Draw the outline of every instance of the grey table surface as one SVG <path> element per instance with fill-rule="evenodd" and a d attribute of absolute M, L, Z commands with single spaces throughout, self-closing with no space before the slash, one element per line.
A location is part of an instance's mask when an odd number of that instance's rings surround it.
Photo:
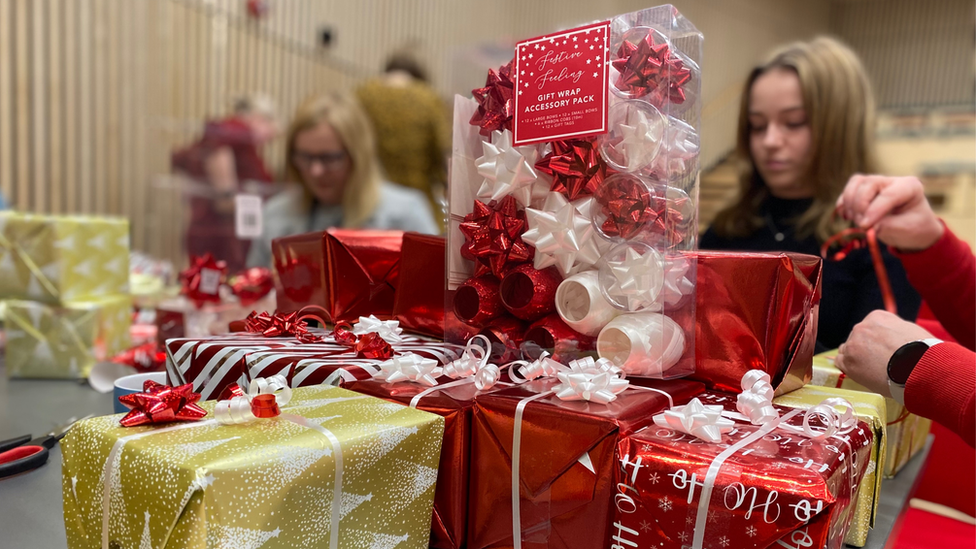
<path fill-rule="evenodd" d="M 61 456 L 59 446 L 51 451 L 48 463 L 37 470 L 0 481 L 0 549 L 59 549 L 67 546 L 63 523 L 61 481 Z M 103 415 L 112 413 L 112 394 L 98 394 L 86 384 L 72 381 L 36 380 L 8 380 L 0 360 L 0 440 L 28 433 L 36 435 L 44 433 L 73 416 L 80 417 L 90 414 Z M 932 440 L 930 436 L 923 452 L 916 456 L 896 478 L 884 480 L 876 525 L 869 536 L 865 549 L 883 549 L 897 537 L 896 532 L 928 455 Z"/>

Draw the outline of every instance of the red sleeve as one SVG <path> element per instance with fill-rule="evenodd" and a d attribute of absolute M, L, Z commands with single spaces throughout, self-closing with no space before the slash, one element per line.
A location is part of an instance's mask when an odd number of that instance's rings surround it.
<path fill-rule="evenodd" d="M 907 381 L 905 392 L 905 404 L 912 413 L 934 420 L 958 434 L 971 446 L 976 447 L 976 354 L 955 343 L 946 342 L 931 347 L 921 358 Z"/>
<path fill-rule="evenodd" d="M 926 250 L 911 253 L 892 251 L 900 259 L 907 273 L 909 280 L 929 306 L 938 320 L 955 339 L 970 350 L 976 350 L 976 259 L 968 244 L 961 240 L 946 228 L 942 238 Z"/>

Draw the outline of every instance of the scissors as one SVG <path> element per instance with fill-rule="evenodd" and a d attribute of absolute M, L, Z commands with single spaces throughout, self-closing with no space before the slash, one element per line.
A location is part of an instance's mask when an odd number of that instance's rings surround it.
<path fill-rule="evenodd" d="M 38 468 L 47 462 L 50 450 L 61 440 L 72 425 L 81 419 L 87 419 L 95 414 L 90 414 L 82 418 L 72 418 L 45 435 L 34 439 L 30 434 L 0 441 L 0 479 L 18 474 Z"/>

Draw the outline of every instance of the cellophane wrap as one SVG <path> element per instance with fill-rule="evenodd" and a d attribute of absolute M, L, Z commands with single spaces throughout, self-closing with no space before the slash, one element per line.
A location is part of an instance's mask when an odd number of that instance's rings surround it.
<path fill-rule="evenodd" d="M 206 338 L 181 338 L 166 340 L 167 378 L 171 384 L 193 383 L 193 391 L 201 394 L 203 400 L 222 398 L 229 387 L 236 383 L 244 386 L 250 379 L 280 374 L 285 375 L 291 386 L 296 387 L 325 383 L 342 385 L 354 379 L 364 379 L 373 375 L 385 359 L 360 358 L 355 351 L 337 343 L 330 333 L 313 328 L 312 333 L 324 339 L 316 343 L 303 343 L 292 337 L 264 337 L 260 334 L 241 332 Z M 449 363 L 460 356 L 461 347 L 404 334 L 403 341 L 392 346 L 395 353 L 410 352 L 436 360 L 441 364 Z"/>
<path fill-rule="evenodd" d="M 873 463 L 875 429 L 861 421 L 851 433 L 817 441 L 779 428 L 762 433 L 762 427 L 739 421 L 718 443 L 707 443 L 696 437 L 654 425 L 622 439 L 617 450 L 615 472 L 615 493 L 612 535 L 616 546 L 676 548 L 750 547 L 773 548 L 840 548 L 854 513 L 853 500 L 868 480 L 864 478 Z M 702 396 L 701 403 L 735 409 L 735 396 L 713 393 Z M 802 414 L 785 420 L 790 425 L 802 426 Z M 790 408 L 778 407 L 783 418 Z"/>
<path fill-rule="evenodd" d="M 611 359 L 629 375 L 672 379 L 690 374 L 695 369 L 695 262 L 688 253 L 696 250 L 702 34 L 670 4 L 613 17 L 607 27 L 607 131 L 602 134 L 514 146 L 511 121 L 515 93 L 543 94 L 535 86 L 544 70 L 523 57 L 526 69 L 516 74 L 513 64 L 490 68 L 485 87 L 473 90 L 474 99 L 455 96 L 449 204 L 446 310 L 457 315 L 448 315 L 447 340 L 461 342 L 479 332 L 493 341 L 493 357 L 516 358 L 542 342 L 526 339 L 527 327 L 554 313 L 570 327 L 572 340 L 560 338 L 561 346 L 544 350 L 570 359 L 586 354 Z M 603 44 L 589 41 L 604 28 L 596 24 L 577 35 L 580 51 L 604 64 Z M 573 85 L 552 86 L 553 97 L 571 96 Z M 543 63 L 546 41 L 538 41 L 536 63 Z M 530 332 L 552 342 L 546 327 Z"/>
<path fill-rule="evenodd" d="M 648 424 L 652 415 L 667 408 L 669 400 L 659 393 L 629 387 L 608 404 L 562 400 L 552 395 L 529 401 L 552 388 L 552 384 L 538 381 L 481 396 L 477 399 L 472 422 L 472 435 L 468 548 L 513 547 L 513 485 L 518 489 L 521 546 L 528 548 L 552 548 L 606 547 L 610 540 L 610 523 L 614 494 L 612 471 L 615 461 L 615 448 L 620 438 Z M 650 381 L 646 384 L 669 393 L 676 404 L 684 404 L 704 389 L 703 384 L 682 380 Z M 513 480 L 513 436 L 516 426 L 520 424 L 519 475 Z M 515 419 L 521 402 L 521 423 Z"/>
<path fill-rule="evenodd" d="M 887 412 L 886 425 L 887 436 L 886 453 L 884 464 L 884 477 L 893 477 L 923 448 L 931 427 L 931 420 L 910 413 L 905 406 L 890 398 L 885 398 Z M 814 356 L 811 385 L 837 388 L 870 393 L 871 391 L 848 377 L 833 364 L 838 351 L 832 350 Z"/>
<path fill-rule="evenodd" d="M 106 360 L 129 347 L 129 331 L 132 315 L 132 299 L 127 295 L 117 295 L 68 303 L 59 306 L 31 301 L 8 300 L 2 303 L 5 308 L 6 343 L 4 351 L 7 376 L 11 378 L 48 378 L 77 379 L 86 378 L 95 362 Z"/>
<path fill-rule="evenodd" d="M 692 377 L 704 382 L 713 389 L 737 393 L 741 391 L 740 381 L 747 370 L 760 369 L 769 374 L 777 394 L 783 394 L 801 387 L 810 381 L 819 314 L 822 262 L 820 258 L 802 254 L 783 252 L 767 253 L 698 251 L 697 256 L 697 279 L 696 370 Z"/>
<path fill-rule="evenodd" d="M 439 416 L 330 386 L 297 389 L 279 417 L 232 425 L 219 425 L 210 415 L 202 421 L 126 428 L 119 425 L 120 414 L 79 421 L 62 441 L 63 499 L 69 549 L 164 547 L 186 549 L 222 547 L 275 549 L 299 547 L 346 548 L 400 547 L 427 548 L 444 421 Z M 212 413 L 215 403 L 209 401 L 201 406 Z"/>
<path fill-rule="evenodd" d="M 35 301 L 55 305 L 129 293 L 129 224 L 127 219 L 102 217 L 41 215 L 6 211 L 0 213 L 0 299 L 15 299 Z"/>
<path fill-rule="evenodd" d="M 854 405 L 856 414 L 860 420 L 870 428 L 873 434 L 872 449 L 869 462 L 858 490 L 858 497 L 850 526 L 844 541 L 847 545 L 862 547 L 866 544 L 869 531 L 875 524 L 881 493 L 883 474 L 888 458 L 887 449 L 891 447 L 888 438 L 888 428 L 885 424 L 886 410 L 886 399 L 875 393 L 846 390 L 809 385 L 805 387 L 774 399 L 774 403 L 781 406 L 804 409 L 815 405 L 826 398 L 843 398 Z"/>
<path fill-rule="evenodd" d="M 330 229 L 326 231 L 278 238 L 272 241 L 273 266 L 276 273 L 277 311 L 283 313 L 295 312 L 308 305 L 316 305 L 324 308 L 331 322 L 353 321 L 360 316 L 374 315 L 383 319 L 392 318 L 403 237 L 402 231 Z"/>

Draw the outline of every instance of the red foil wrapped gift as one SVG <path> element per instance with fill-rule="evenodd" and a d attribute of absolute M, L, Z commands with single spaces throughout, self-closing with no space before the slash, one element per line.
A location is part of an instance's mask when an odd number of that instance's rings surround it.
<path fill-rule="evenodd" d="M 608 547 L 614 488 L 613 481 L 614 453 L 619 437 L 627 435 L 648 424 L 652 415 L 668 407 L 668 401 L 663 394 L 629 387 L 607 405 L 578 401 L 563 401 L 552 395 L 524 402 L 552 388 L 551 379 L 501 390 L 478 397 L 472 421 L 472 436 L 468 544 L 469 548 L 513 547 L 513 442 L 517 410 L 522 409 L 518 476 L 514 481 L 520 494 L 519 500 L 522 547 L 526 549 Z M 703 384 L 689 381 L 654 381 L 648 384 L 671 394 L 676 404 L 683 404 L 703 390 Z"/>
<path fill-rule="evenodd" d="M 403 238 L 402 231 L 331 229 L 326 231 L 273 239 L 272 246 L 273 263 L 277 274 L 276 283 L 278 313 L 296 312 L 307 305 L 320 305 L 333 322 L 356 320 L 360 316 L 375 315 L 382 319 L 392 319 Z"/>
<path fill-rule="evenodd" d="M 794 253 L 701 252 L 697 254 L 696 330 L 695 343 L 696 368 L 691 378 L 705 382 L 710 388 L 735 393 L 741 392 L 740 380 L 747 371 L 757 369 L 768 372 L 778 396 L 804 386 L 812 377 L 812 358 L 814 354 L 821 288 L 822 260 L 818 257 Z"/>
<path fill-rule="evenodd" d="M 393 311 L 393 315 L 400 322 L 399 326 L 405 330 L 438 338 L 444 338 L 445 322 L 444 293 L 446 272 L 445 265 L 445 237 L 406 232 L 403 237 L 399 279 Z"/>
<path fill-rule="evenodd" d="M 435 390 L 422 397 L 417 405 L 418 409 L 437 414 L 445 418 L 445 428 L 436 488 L 430 546 L 437 549 L 458 549 L 466 546 L 469 464 L 471 453 L 471 417 L 476 397 L 480 395 L 473 382 Z M 381 381 L 369 381 L 353 382 L 345 387 L 357 392 L 409 405 L 414 397 L 430 388 L 420 384 L 405 382 L 391 384 Z M 446 377 L 439 380 L 443 385 L 454 381 Z"/>
<path fill-rule="evenodd" d="M 730 432 L 722 435 L 722 443 L 708 443 L 689 435 L 654 425 L 622 439 L 618 445 L 615 472 L 616 489 L 612 535 L 617 546 L 638 547 L 694 547 L 817 548 L 840 549 L 854 511 L 851 502 L 868 467 L 872 450 L 872 428 L 861 421 L 850 433 L 819 440 L 769 425 L 761 427 L 738 421 Z M 702 396 L 703 404 L 716 404 L 733 411 L 736 397 L 711 394 Z M 802 410 L 787 420 L 790 409 L 776 406 L 785 422 L 796 427 L 803 424 Z"/>

